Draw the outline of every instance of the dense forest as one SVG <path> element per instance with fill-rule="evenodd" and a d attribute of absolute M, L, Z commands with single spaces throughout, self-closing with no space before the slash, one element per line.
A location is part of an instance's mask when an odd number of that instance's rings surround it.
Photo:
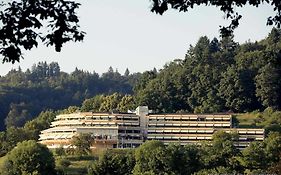
<path fill-rule="evenodd" d="M 177 59 L 167 64 L 159 71 L 154 70 L 131 74 L 128 69 L 122 75 L 111 67 L 107 72 L 100 75 L 94 72 L 83 71 L 76 68 L 72 73 L 66 73 L 60 70 L 58 63 L 53 62 L 49 64 L 45 62 L 41 62 L 23 72 L 20 68 L 10 71 L 7 75 L 0 77 L 0 130 L 11 127 L 20 127 L 43 111 L 48 109 L 57 110 L 66 108 L 70 106 L 78 106 L 84 101 L 81 108 L 77 107 L 77 110 L 88 111 L 109 111 L 114 110 L 123 111 L 141 105 L 147 105 L 156 112 L 185 112 L 206 113 L 231 111 L 232 112 L 246 112 L 256 110 L 263 110 L 269 107 L 275 110 L 281 110 L 281 30 L 274 28 L 265 39 L 257 42 L 247 42 L 243 44 L 236 43 L 231 36 L 220 40 L 216 38 L 211 40 L 205 36 L 201 37 L 195 45 L 189 47 L 184 59 Z"/>
<path fill-rule="evenodd" d="M 8 74 L 0 78 L 0 130 L 4 130 L 5 126 L 8 127 L 14 126 L 16 127 L 23 126 L 26 121 L 30 120 L 36 116 L 42 111 L 49 109 L 57 110 L 65 108 L 72 105 L 80 105 L 82 101 L 98 94 L 110 94 L 116 92 L 124 94 L 132 94 L 132 88 L 140 75 L 139 73 L 131 74 L 127 68 L 123 76 L 116 70 L 115 72 L 111 66 L 108 71 L 100 76 L 94 72 L 91 73 L 86 71 L 80 70 L 76 68 L 73 72 L 69 74 L 61 71 L 58 63 L 53 62 L 49 64 L 45 62 L 40 62 L 34 65 L 31 69 L 27 69 L 24 73 L 19 66 L 19 68 L 15 70 L 11 70 Z"/>
<path fill-rule="evenodd" d="M 262 110 L 268 107 L 280 110 L 281 106 L 281 30 L 273 29 L 266 39 L 256 42 L 249 41 L 244 44 L 240 45 L 231 38 L 224 38 L 219 41 L 215 38 L 210 40 L 206 37 L 201 37 L 195 46 L 190 46 L 184 60 L 176 60 L 165 65 L 163 69 L 156 75 L 150 72 L 142 74 L 139 84 L 134 88 L 136 100 L 140 104 L 147 104 L 152 109 L 162 112 L 173 112 L 182 111 L 199 113 L 232 111 L 233 112 L 243 112 L 257 110 Z"/>

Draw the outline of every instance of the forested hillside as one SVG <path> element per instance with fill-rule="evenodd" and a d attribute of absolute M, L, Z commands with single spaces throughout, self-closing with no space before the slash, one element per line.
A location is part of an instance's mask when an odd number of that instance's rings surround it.
<path fill-rule="evenodd" d="M 42 111 L 47 109 L 51 109 L 55 110 L 67 108 L 68 106 L 75 105 L 79 105 L 87 98 L 93 97 L 98 94 L 110 94 L 116 92 L 124 94 L 132 94 L 132 87 L 134 83 L 138 78 L 140 74 L 130 74 L 128 70 L 122 76 L 118 71 L 114 71 L 111 66 L 108 71 L 100 76 L 94 72 L 91 73 L 86 71 L 80 70 L 76 68 L 73 72 L 69 74 L 61 71 L 58 63 L 53 62 L 49 64 L 45 62 L 40 62 L 24 72 L 19 68 L 15 70 L 11 70 L 8 74 L 0 78 L 0 130 L 4 130 L 5 126 L 9 127 L 13 126 L 18 127 L 24 125 L 26 121 L 30 120 L 36 116 Z"/>
<path fill-rule="evenodd" d="M 201 37 L 195 46 L 190 46 L 187 52 L 184 60 L 176 60 L 165 65 L 163 69 L 157 74 L 150 72 L 142 74 L 140 81 L 134 90 L 137 104 L 147 105 L 158 112 L 194 112 L 198 113 L 221 112 L 229 111 L 236 112 L 243 112 L 257 110 L 262 110 L 268 107 L 281 110 L 281 30 L 273 29 L 266 39 L 254 43 L 249 41 L 244 44 L 240 45 L 231 38 L 225 38 L 219 41 L 215 38 L 211 40 L 206 37 Z"/>
<path fill-rule="evenodd" d="M 110 67 L 107 73 L 100 75 L 94 72 L 88 72 L 77 69 L 69 74 L 62 71 L 57 63 L 49 63 L 41 62 L 24 72 L 20 69 L 12 70 L 6 75 L 0 78 L 0 129 L 12 126 L 23 126 L 26 121 L 30 120 L 46 109 L 51 109 L 55 110 L 67 108 L 69 106 L 79 106 L 84 101 L 83 106 L 78 110 L 87 111 L 108 111 L 115 110 L 124 111 L 139 105 L 147 105 L 156 112 L 187 112 L 206 113 L 231 111 L 236 112 L 249 112 L 255 110 L 263 110 L 268 107 L 277 110 L 281 110 L 281 29 L 273 29 L 266 39 L 256 42 L 247 42 L 243 44 L 236 43 L 232 37 L 220 39 L 210 39 L 205 36 L 200 38 L 195 46 L 189 46 L 184 59 L 178 59 L 166 64 L 159 72 L 155 70 L 139 73 L 130 74 L 128 70 L 122 75 Z"/>

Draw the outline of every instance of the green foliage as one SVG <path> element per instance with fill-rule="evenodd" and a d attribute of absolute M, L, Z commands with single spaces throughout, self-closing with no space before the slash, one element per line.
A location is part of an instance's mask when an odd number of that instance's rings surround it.
<path fill-rule="evenodd" d="M 245 111 L 250 109 L 249 107 L 253 106 L 253 100 L 255 100 L 254 95 L 255 95 L 252 87 L 251 80 L 246 70 L 240 70 L 236 67 L 234 66 L 229 66 L 226 72 L 222 73 L 222 79 L 220 80 L 219 93 L 220 97 L 224 99 L 225 101 L 225 106 L 231 110 L 234 111 Z M 248 88 L 243 88 L 245 87 L 250 87 Z"/>
<path fill-rule="evenodd" d="M 194 173 L 194 175 L 203 175 L 218 174 L 231 174 L 235 173 L 230 169 L 231 168 L 225 167 L 220 166 L 212 169 L 203 169 L 198 172 Z"/>
<path fill-rule="evenodd" d="M 41 112 L 38 117 L 33 120 L 26 123 L 23 128 L 10 127 L 4 132 L 0 132 L 0 156 L 4 155 L 11 150 L 16 146 L 18 142 L 21 142 L 25 140 L 38 140 L 40 131 L 49 128 L 51 123 L 55 117 L 56 114 L 52 111 L 44 111 L 46 112 Z"/>
<path fill-rule="evenodd" d="M 232 37 L 224 38 L 219 41 L 215 38 L 211 41 L 206 37 L 201 37 L 196 45 L 189 48 L 184 60 L 175 60 L 165 65 L 159 72 L 155 70 L 137 74 L 129 74 L 123 76 L 112 68 L 100 77 L 95 73 L 90 73 L 77 69 L 70 74 L 61 72 L 58 63 L 49 64 L 42 62 L 34 65 L 32 69 L 24 72 L 20 69 L 10 71 L 6 76 L 0 77 L 0 92 L 1 120 L 6 118 L 7 132 L 0 132 L 0 156 L 4 155 L 15 147 L 17 143 L 24 140 L 33 139 L 37 140 L 40 130 L 47 128 L 57 113 L 73 113 L 79 110 L 84 111 L 106 112 L 116 110 L 124 112 L 139 105 L 146 105 L 158 112 L 216 112 L 229 111 L 240 112 L 266 109 L 262 112 L 252 112 L 236 116 L 241 125 L 245 124 L 249 126 L 266 128 L 267 134 L 271 131 L 281 132 L 280 111 L 275 111 L 280 109 L 280 51 L 281 47 L 280 36 L 280 30 L 274 28 L 267 38 L 259 42 L 252 43 L 248 42 L 242 45 L 235 43 Z M 133 169 L 134 174 L 173 174 L 187 174 L 199 171 L 196 166 L 211 172 L 215 166 L 217 170 L 224 165 L 227 170 L 235 171 L 239 170 L 253 172 L 276 166 L 279 160 L 278 153 L 280 138 L 275 134 L 270 134 L 268 139 L 261 146 L 259 142 L 241 154 L 233 145 L 235 138 L 231 135 L 223 133 L 218 133 L 214 137 L 212 144 L 203 144 L 198 152 L 195 148 L 185 148 L 178 146 L 165 147 L 159 143 L 148 144 L 147 148 L 139 147 L 135 155 L 136 165 Z M 84 139 L 77 139 L 77 144 L 82 149 L 77 149 L 79 154 L 89 154 L 89 138 Z M 49 108 L 56 109 L 62 109 L 67 106 L 71 106 L 58 112 L 47 111 L 40 113 L 43 109 Z M 186 163 L 177 165 L 173 164 L 173 160 L 179 160 Z M 256 161 L 262 157 L 267 163 Z M 134 84 L 134 95 L 129 95 Z M 77 107 L 84 100 L 81 108 Z M 31 119 L 39 114 L 37 119 Z M 4 128 L 2 121 L 0 128 Z M 21 129 L 17 126 L 25 126 Z"/>
<path fill-rule="evenodd" d="M 280 109 L 281 107 L 281 92 L 280 94 L 281 88 L 281 79 L 280 81 L 281 73 L 281 68 L 280 70 L 281 65 L 279 65 L 276 63 L 269 63 L 265 65 L 259 70 L 259 74 L 256 77 L 256 87 L 257 87 L 256 91 L 257 95 L 261 100 L 264 106 L 268 106 L 272 107 L 276 109 Z"/>
<path fill-rule="evenodd" d="M 201 37 L 196 44 L 188 49 L 185 59 L 181 60 L 175 60 L 167 64 L 158 73 L 156 70 L 122 76 L 118 71 L 114 71 L 112 67 L 100 77 L 96 72 L 91 73 L 77 69 L 70 74 L 62 72 L 58 64 L 41 62 L 24 72 L 20 69 L 11 71 L 5 76 L 0 78 L 0 91 L 1 119 L 6 121 L 6 126 L 23 126 L 26 122 L 39 114 L 44 109 L 61 109 L 71 106 L 77 106 L 84 102 L 79 110 L 100 112 L 117 110 L 124 112 L 139 105 L 147 105 L 156 112 L 181 112 L 179 111 L 202 113 L 227 111 L 240 112 L 245 112 L 264 109 L 270 107 L 276 110 L 280 109 L 280 61 L 280 52 L 281 47 L 280 36 L 280 29 L 273 29 L 266 39 L 253 43 L 249 42 L 239 45 L 233 41 L 233 36 L 219 40 L 215 38 L 211 40 L 206 37 Z M 66 112 L 75 112 L 78 108 L 68 108 Z M 4 129 L 3 123 L 0 122 L 0 129 Z M 132 93 L 133 85 L 134 95 L 127 95 Z"/>
<path fill-rule="evenodd" d="M 172 172 L 177 175 L 181 175 L 192 174 L 197 171 L 201 169 L 203 165 L 202 164 L 200 160 L 200 151 L 196 145 L 190 145 L 182 146 L 178 144 L 178 145 L 173 144 L 169 144 L 167 148 L 166 148 L 168 156 L 170 156 L 169 161 L 171 169 Z"/>
<path fill-rule="evenodd" d="M 251 174 L 260 173 L 264 173 L 268 172 L 269 169 L 271 172 L 273 167 L 276 167 L 278 172 L 279 161 L 280 163 L 281 147 L 281 134 L 277 132 L 271 132 L 265 140 L 264 142 L 252 142 L 249 147 L 248 147 L 242 151 L 242 155 L 239 159 L 242 166 L 246 169 L 245 172 L 247 172 Z"/>
<path fill-rule="evenodd" d="M 130 95 L 127 95 L 123 96 L 120 102 L 119 102 L 117 106 L 117 110 L 121 112 L 127 112 L 129 110 L 135 109 L 136 107 L 136 105 L 134 97 Z"/>
<path fill-rule="evenodd" d="M 113 92 L 117 92 L 119 94 L 131 94 L 133 86 L 140 75 L 141 74 L 133 74 L 126 76 L 122 76 L 115 72 L 113 72 L 114 76 L 108 76 L 109 72 L 100 77 L 96 72 L 91 73 L 77 69 L 70 74 L 61 71 L 58 63 L 54 62 L 48 64 L 45 62 L 39 62 L 38 64 L 34 64 L 31 69 L 27 69 L 24 73 L 20 68 L 11 70 L 7 75 L 0 77 L 0 104 L 1 108 L 0 113 L 0 131 L 5 130 L 4 122 L 5 120 L 6 127 L 14 126 L 15 127 L 22 127 L 28 121 L 39 115 L 39 113 L 48 109 L 55 110 L 59 110 L 64 109 L 70 106 L 79 106 L 86 99 L 94 98 L 93 107 L 89 106 L 85 109 L 81 111 L 91 111 L 89 110 L 99 111 L 101 101 L 104 96 L 94 97 L 99 94 L 113 94 Z M 76 107 L 67 109 L 66 113 L 75 111 Z"/>
<path fill-rule="evenodd" d="M 256 110 L 262 110 L 268 107 L 272 107 L 276 110 L 280 109 L 280 95 L 281 89 L 280 78 L 281 63 L 280 65 L 281 33 L 280 29 L 273 29 L 267 38 L 259 42 L 252 43 L 248 42 L 242 45 L 235 43 L 232 36 L 223 38 L 220 41 L 215 38 L 210 41 L 206 36 L 200 37 L 195 46 L 191 46 L 188 50 L 184 60 L 175 60 L 164 67 L 159 73 L 145 72 L 140 79 L 134 88 L 137 105 L 147 105 L 158 112 L 172 112 L 183 111 L 199 113 L 207 113 L 227 111 L 240 112 L 246 112 Z"/>
<path fill-rule="evenodd" d="M 23 128 L 19 128 L 11 127 L 4 132 L 0 132 L 0 156 L 2 156 L 9 152 L 11 150 L 16 146 L 18 142 L 22 142 L 22 141 L 31 139 L 32 136 L 28 134 L 30 133 Z"/>
<path fill-rule="evenodd" d="M 251 171 L 255 170 L 264 169 L 268 166 L 268 163 L 265 151 L 265 143 L 261 142 L 252 142 L 249 147 L 248 147 L 242 151 L 242 154 L 241 165 L 247 169 L 246 171 Z"/>
<path fill-rule="evenodd" d="M 85 33 L 80 31 L 78 23 L 79 21 L 76 11 L 79 8 L 80 4 L 72 1 L 64 1 L 64 0 L 52 2 L 48 1 L 46 2 L 38 1 L 28 1 L 22 0 L 20 1 L 13 1 L 9 3 L 1 0 L 2 12 L 0 16 L 1 25 L 0 30 L 0 46 L 1 48 L 0 53 L 3 57 L 2 62 L 10 62 L 14 63 L 22 58 L 22 49 L 29 50 L 38 46 L 38 41 L 44 42 L 47 46 L 54 45 L 57 52 L 60 52 L 63 44 L 69 41 L 82 41 Z M 37 31 L 43 27 L 48 29 L 43 33 Z"/>
<path fill-rule="evenodd" d="M 53 121 L 56 115 L 56 113 L 52 111 L 44 111 L 46 112 L 41 112 L 36 118 L 32 120 L 27 122 L 24 126 L 24 130 L 28 133 L 31 139 L 38 140 L 39 138 L 40 131 L 41 131 L 50 127 L 51 122 Z"/>
<path fill-rule="evenodd" d="M 106 96 L 105 97 L 105 98 L 101 104 L 99 111 L 106 112 L 114 110 L 116 110 L 118 105 L 122 98 L 122 95 L 117 93 L 114 93 L 114 94 Z"/>
<path fill-rule="evenodd" d="M 265 128 L 267 134 L 268 133 L 271 131 L 281 132 L 281 113 L 280 111 L 276 111 L 271 108 L 268 108 L 264 110 L 264 112 L 257 113 L 255 114 L 256 118 L 254 121 L 255 121 L 255 125 Z"/>
<path fill-rule="evenodd" d="M 169 158 L 170 158 L 166 151 L 165 147 L 163 143 L 159 141 L 147 141 L 138 148 L 136 149 L 135 154 L 136 164 L 133 170 L 133 174 L 139 175 L 144 174 L 153 174 L 158 175 L 171 174 L 171 169 L 169 165 L 170 161 Z"/>
<path fill-rule="evenodd" d="M 60 166 L 62 168 L 66 168 L 70 166 L 71 164 L 71 163 L 68 159 L 62 158 L 64 159 L 59 159 L 57 162 L 58 166 Z"/>
<path fill-rule="evenodd" d="M 60 114 L 67 114 L 76 113 L 80 111 L 80 108 L 76 106 L 69 106 L 69 107 L 63 110 L 59 111 Z"/>
<path fill-rule="evenodd" d="M 136 103 L 133 95 L 123 95 L 119 93 L 113 93 L 115 94 L 107 95 L 98 95 L 92 98 L 88 99 L 87 99 L 83 102 L 81 107 L 81 111 L 86 112 L 90 111 L 97 112 L 113 112 L 111 111 L 127 112 L 128 110 L 135 109 L 136 107 Z"/>
<path fill-rule="evenodd" d="M 103 95 L 99 95 L 95 96 L 89 99 L 84 100 L 84 102 L 83 102 L 81 107 L 81 111 L 85 112 L 92 111 L 99 112 L 100 107 L 103 102 L 105 98 L 105 96 Z"/>
<path fill-rule="evenodd" d="M 127 150 L 108 150 L 102 154 L 98 161 L 93 163 L 88 169 L 89 174 L 139 174 L 157 175 L 160 174 L 178 174 L 176 175 L 187 174 L 203 175 L 212 174 L 244 174 L 266 173 L 273 170 L 274 166 L 278 168 L 280 161 L 280 153 L 281 138 L 279 133 L 273 133 L 263 142 L 254 142 L 247 148 L 241 152 L 234 146 L 234 142 L 238 139 L 237 133 L 226 133 L 221 131 L 215 133 L 213 140 L 208 143 L 203 143 L 199 145 L 191 145 L 181 146 L 176 144 L 172 144 L 165 146 L 161 141 L 147 141 L 142 145 L 135 149 L 134 155 L 129 149 L 130 156 L 128 157 L 126 153 Z"/>
<path fill-rule="evenodd" d="M 31 107 L 31 106 L 24 103 L 17 104 L 13 104 L 13 102 L 10 106 L 10 110 L 5 120 L 6 128 L 14 126 L 15 127 L 20 127 L 24 125 L 25 121 L 30 120 L 31 118 L 31 116 L 29 112 L 28 111 Z"/>
<path fill-rule="evenodd" d="M 135 164 L 134 154 L 133 150 L 128 150 L 124 149 L 126 150 L 116 150 L 118 151 L 111 150 L 107 150 L 100 156 L 98 161 L 94 162 L 94 164 L 89 167 L 88 170 L 88 174 L 91 175 L 112 175 L 110 174 L 119 175 L 130 175 L 132 171 Z"/>
<path fill-rule="evenodd" d="M 91 152 L 90 148 L 94 140 L 94 139 L 90 133 L 81 133 L 78 135 L 73 137 L 71 141 L 71 145 L 75 147 L 75 152 L 79 155 L 86 155 L 90 153 Z"/>
<path fill-rule="evenodd" d="M 63 147 L 58 147 L 60 148 L 56 148 L 54 151 L 54 152 L 56 156 L 60 156 L 60 157 L 65 155 L 66 153 Z"/>
<path fill-rule="evenodd" d="M 268 172 L 272 174 L 281 174 L 281 163 L 280 154 L 279 157 L 280 161 L 276 163 L 269 168 Z"/>
<path fill-rule="evenodd" d="M 213 135 L 213 139 L 211 143 L 206 143 L 202 145 L 202 154 L 201 158 L 204 165 L 207 169 L 211 169 L 215 167 L 227 167 L 233 171 L 237 171 L 242 167 L 239 167 L 239 163 L 237 162 L 236 158 L 239 154 L 239 150 L 234 146 L 234 142 L 237 138 L 237 134 L 233 133 L 229 134 L 222 131 L 218 131 Z"/>
<path fill-rule="evenodd" d="M 149 107 L 157 112 L 176 112 L 179 110 L 185 110 L 187 106 L 186 101 L 185 95 L 188 95 L 188 90 L 186 89 L 183 69 L 182 64 L 183 66 L 182 60 L 175 60 L 165 65 L 163 70 L 159 74 L 155 74 L 155 73 L 151 71 L 149 72 L 145 72 L 142 76 L 140 80 L 134 89 L 136 94 L 136 100 L 138 105 L 148 105 Z"/>
<path fill-rule="evenodd" d="M 12 151 L 8 153 L 7 158 L 5 161 L 4 166 L 1 173 L 4 175 L 25 175 L 30 174 L 43 175 L 56 174 L 55 167 L 54 159 L 52 154 L 48 149 L 46 146 L 36 143 L 36 141 L 24 141 L 20 143 L 12 150 Z"/>
<path fill-rule="evenodd" d="M 266 141 L 264 141 L 266 145 L 265 149 L 266 157 L 267 155 L 268 164 L 272 165 L 271 166 L 277 163 L 281 160 L 280 158 L 281 152 L 281 134 L 276 132 L 271 132 L 265 140 Z"/>

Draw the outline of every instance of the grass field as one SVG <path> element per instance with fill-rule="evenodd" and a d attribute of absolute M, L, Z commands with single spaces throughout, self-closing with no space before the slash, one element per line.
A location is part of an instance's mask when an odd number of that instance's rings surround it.
<path fill-rule="evenodd" d="M 1 157 L 0 158 L 0 171 L 2 168 L 2 166 L 5 160 L 5 156 Z"/>
<path fill-rule="evenodd" d="M 234 116 L 238 121 L 239 125 L 238 123 L 238 127 L 243 128 L 257 128 L 257 126 L 255 124 L 256 115 L 252 113 L 244 113 L 242 114 L 235 114 Z"/>
<path fill-rule="evenodd" d="M 94 156 L 64 156 L 60 157 L 56 157 L 56 164 L 57 168 L 61 170 L 67 175 L 80 175 L 87 174 L 87 171 L 88 165 L 92 164 L 92 163 L 98 158 Z M 70 163 L 68 166 L 63 166 L 59 165 L 60 160 L 62 160 L 62 159 Z"/>

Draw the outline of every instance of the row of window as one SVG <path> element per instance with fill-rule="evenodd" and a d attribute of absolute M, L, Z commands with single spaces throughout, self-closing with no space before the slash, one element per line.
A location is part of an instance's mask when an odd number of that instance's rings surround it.
<path fill-rule="evenodd" d="M 201 134 L 199 133 L 213 134 L 213 131 L 203 130 L 197 130 L 181 131 L 177 132 L 173 131 L 167 131 L 165 130 L 161 132 L 151 131 L 149 131 L 148 134 L 187 134 L 189 133 L 194 134 L 198 133 Z"/>
<path fill-rule="evenodd" d="M 185 125 L 187 126 L 181 125 L 182 126 L 174 125 L 175 126 L 168 124 L 169 125 L 165 124 L 158 124 L 156 125 L 150 124 L 149 123 L 148 128 L 162 128 L 160 127 L 164 128 L 168 127 L 173 128 L 230 128 L 230 126 L 228 125 L 223 126 L 221 125 L 214 125 L 210 126 L 206 125 L 197 125 L 191 126 Z"/>
<path fill-rule="evenodd" d="M 140 146 L 140 144 L 132 143 L 128 143 L 124 144 L 120 143 L 121 144 L 113 144 L 113 148 L 136 148 L 136 147 Z"/>
<path fill-rule="evenodd" d="M 119 133 L 140 133 L 142 131 L 138 130 L 118 130 Z"/>
<path fill-rule="evenodd" d="M 142 140 L 142 137 L 140 136 L 129 136 L 131 135 L 121 136 L 119 135 L 118 137 L 119 141 L 126 140 Z"/>
<path fill-rule="evenodd" d="M 164 140 L 169 141 L 196 141 L 211 140 L 211 138 L 209 137 L 202 138 L 196 137 L 198 138 L 194 137 L 196 138 L 175 138 L 167 137 L 169 138 L 164 137 L 158 138 L 149 137 L 149 138 L 146 139 L 149 140 L 158 140 L 162 141 L 160 140 L 166 141 Z"/>
<path fill-rule="evenodd" d="M 230 121 L 230 119 L 228 118 L 213 118 L 207 119 L 209 118 L 205 119 L 207 118 L 186 118 L 174 119 L 170 118 L 172 119 L 162 118 L 149 118 L 149 121 Z"/>

